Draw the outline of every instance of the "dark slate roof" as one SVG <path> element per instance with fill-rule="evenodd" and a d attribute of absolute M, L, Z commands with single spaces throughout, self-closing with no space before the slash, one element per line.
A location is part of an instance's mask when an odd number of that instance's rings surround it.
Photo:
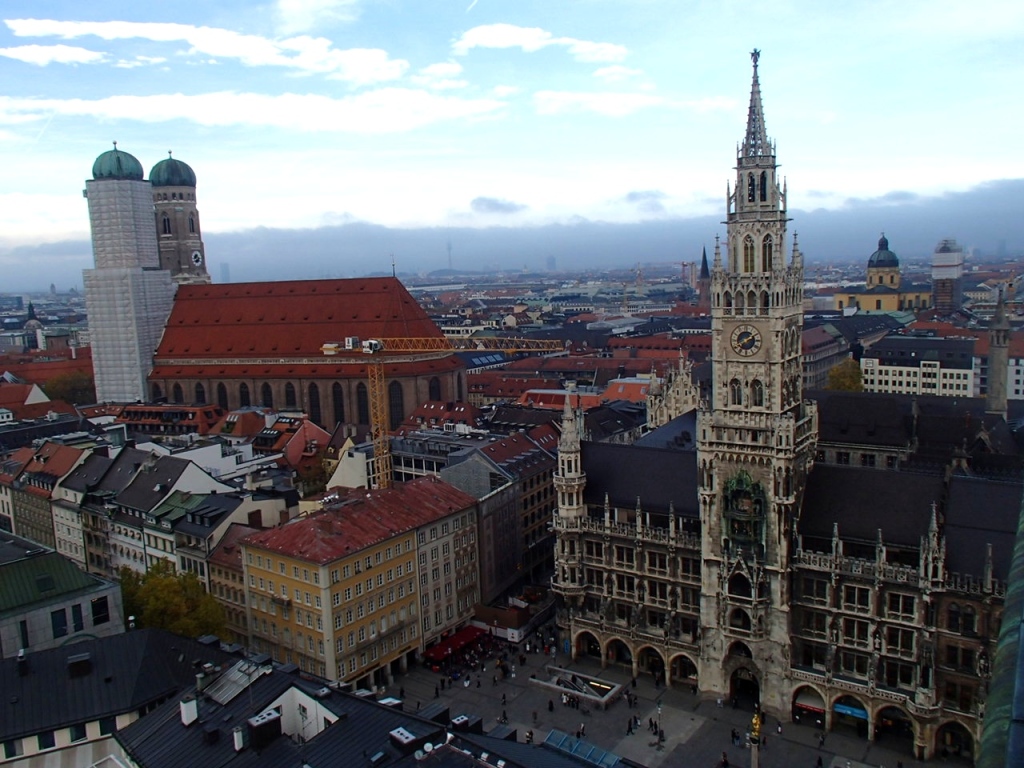
<path fill-rule="evenodd" d="M 908 398 L 904 399 L 875 393 L 862 393 L 820 390 L 808 393 L 808 397 L 817 401 L 819 413 L 819 441 L 823 443 L 843 443 L 898 447 L 910 445 L 912 436 L 909 418 L 912 401 Z"/>
<path fill-rule="evenodd" d="M 0 719 L 0 741 L 129 712 L 172 695 L 184 687 L 196 683 L 194 661 L 220 663 L 230 658 L 218 648 L 206 646 L 162 630 L 144 629 L 99 639 L 81 641 L 55 649 L 28 654 L 26 675 L 19 674 L 17 659 L 0 660 L 0 689 L 4 692 L 3 715 Z M 89 654 L 88 671 L 75 677 L 69 675 L 68 658 L 82 654 Z"/>
<path fill-rule="evenodd" d="M 612 401 L 591 409 L 587 411 L 584 417 L 584 431 L 593 440 L 602 441 L 633 430 L 646 421 L 646 409 L 642 403 L 633 403 L 629 401 Z"/>
<path fill-rule="evenodd" d="M 695 439 L 696 434 L 697 411 L 694 410 L 674 418 L 666 424 L 652 431 L 635 441 L 635 445 L 646 448 L 672 448 L 692 451 L 696 449 Z"/>
<path fill-rule="evenodd" d="M 173 524 L 174 530 L 179 533 L 205 538 L 211 535 L 222 520 L 242 503 L 242 497 L 233 493 L 192 494 L 185 491 L 177 491 L 161 505 L 160 509 L 174 506 L 184 510 L 184 515 Z"/>
<path fill-rule="evenodd" d="M 61 481 L 61 486 L 80 493 L 85 493 L 96 487 L 114 462 L 111 458 L 92 452 L 85 460 Z"/>
<path fill-rule="evenodd" d="M 956 477 L 951 478 L 943 532 L 946 540 L 948 569 L 956 573 L 983 576 L 988 545 L 992 546 L 994 577 L 1000 580 L 1008 579 L 1018 521 L 1023 486 L 1021 482 L 999 482 L 983 478 Z"/>
<path fill-rule="evenodd" d="M 199 720 L 187 728 L 182 724 L 180 712 L 180 696 L 176 696 L 148 715 L 117 732 L 117 739 L 136 764 L 144 768 L 191 768 L 196 765 L 211 768 L 230 764 L 232 768 L 258 766 L 301 766 L 297 746 L 287 737 L 279 737 L 258 752 L 248 748 L 236 754 L 233 746 L 232 729 L 236 726 L 245 726 L 247 719 L 258 714 L 298 681 L 292 675 L 277 672 L 255 678 L 244 694 L 236 697 L 223 706 L 207 699 L 200 700 Z M 205 740 L 204 726 L 217 730 L 217 739 L 210 744 Z"/>
<path fill-rule="evenodd" d="M 851 344 L 867 336 L 888 332 L 903 327 L 902 323 L 894 317 L 886 313 L 872 314 L 859 313 L 851 316 L 829 318 L 830 322 Z"/>
<path fill-rule="evenodd" d="M 174 485 L 190 464 L 188 460 L 167 456 L 161 456 L 155 461 L 146 462 L 125 489 L 117 494 L 116 500 L 117 504 L 143 512 L 150 512 L 168 495 Z"/>
<path fill-rule="evenodd" d="M 635 508 L 638 497 L 644 511 L 667 513 L 671 504 L 676 514 L 688 517 L 698 518 L 696 452 L 689 450 L 639 447 L 635 445 L 583 442 L 582 447 L 582 465 L 587 477 L 583 500 L 589 505 L 604 505 L 606 492 L 610 505 L 621 508 Z"/>
<path fill-rule="evenodd" d="M 974 339 L 956 339 L 941 337 L 922 337 L 889 335 L 875 343 L 870 349 L 864 353 L 864 357 L 878 359 L 881 364 L 893 366 L 912 367 L 920 367 L 922 362 L 939 363 L 943 369 L 954 369 L 971 370 L 973 366 L 974 349 L 975 343 Z"/>
<path fill-rule="evenodd" d="M 877 541 L 878 529 L 882 529 L 883 539 L 887 543 L 911 547 L 919 546 L 921 536 L 927 533 L 931 517 L 932 502 L 942 503 L 944 479 L 938 475 L 818 464 L 812 470 L 807 483 L 798 530 L 801 535 L 819 538 L 831 538 L 834 523 L 838 523 L 840 538 L 871 542 Z"/>
<path fill-rule="evenodd" d="M 82 571 L 70 560 L 53 550 L 28 540 L 0 531 L 0 616 L 10 613 L 19 613 L 36 604 L 43 604 L 110 587 L 109 583 Z"/>
<path fill-rule="evenodd" d="M 113 463 L 94 490 L 94 492 L 115 494 L 127 487 L 139 469 L 151 456 L 149 452 L 130 447 L 121 450 L 115 458 Z"/>

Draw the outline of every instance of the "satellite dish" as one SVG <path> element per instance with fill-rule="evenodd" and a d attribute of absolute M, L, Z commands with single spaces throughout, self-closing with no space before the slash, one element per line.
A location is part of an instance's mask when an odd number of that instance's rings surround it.
<path fill-rule="evenodd" d="M 423 750 L 417 749 L 414 754 L 414 756 L 417 761 L 422 760 L 425 756 L 425 754 Z"/>
<path fill-rule="evenodd" d="M 433 744 L 429 742 L 427 742 L 426 744 L 425 742 L 423 749 L 426 754 L 428 754 L 432 752 L 434 748 Z"/>

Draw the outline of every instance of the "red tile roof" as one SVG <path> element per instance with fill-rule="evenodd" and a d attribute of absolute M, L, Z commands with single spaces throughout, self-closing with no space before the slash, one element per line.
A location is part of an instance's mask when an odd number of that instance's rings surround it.
<path fill-rule="evenodd" d="M 209 555 L 208 560 L 210 564 L 217 565 L 239 571 L 243 571 L 241 548 L 239 544 L 240 540 L 261 530 L 241 523 L 232 523 L 224 533 L 219 543 Z"/>
<path fill-rule="evenodd" d="M 259 359 L 258 365 L 288 365 L 287 358 L 323 358 L 320 345 L 350 336 L 362 338 L 441 337 L 441 332 L 398 280 L 386 277 L 348 280 L 317 280 L 180 286 L 155 358 L 157 367 L 169 365 L 171 359 L 210 360 L 230 358 Z M 361 359 L 362 351 L 354 351 L 349 356 Z M 324 359 L 325 364 L 338 361 Z"/>
<path fill-rule="evenodd" d="M 0 372 L 6 371 L 13 374 L 23 381 L 43 386 L 51 379 L 57 376 L 73 372 L 84 373 L 92 376 L 93 371 L 90 347 L 76 349 L 76 357 L 72 359 L 70 350 L 50 350 L 34 353 L 0 355 Z"/>
<path fill-rule="evenodd" d="M 244 545 L 323 565 L 334 562 L 369 547 L 433 521 L 472 507 L 477 503 L 475 498 L 435 477 L 424 477 L 384 490 L 336 489 L 337 499 L 325 502 L 325 510 L 290 522 L 282 526 L 246 537 Z"/>

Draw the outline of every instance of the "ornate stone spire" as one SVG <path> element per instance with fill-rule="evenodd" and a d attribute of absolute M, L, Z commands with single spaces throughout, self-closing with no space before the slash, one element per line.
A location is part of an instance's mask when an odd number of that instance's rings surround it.
<path fill-rule="evenodd" d="M 702 257 L 699 275 L 699 280 L 710 280 L 710 271 L 709 269 L 706 251 L 706 247 L 702 247 Z"/>
<path fill-rule="evenodd" d="M 756 48 L 751 54 L 751 59 L 753 63 L 753 74 L 747 128 L 741 151 L 744 157 L 754 157 L 771 156 L 773 152 L 766 131 L 758 75 L 758 62 L 761 52 Z"/>

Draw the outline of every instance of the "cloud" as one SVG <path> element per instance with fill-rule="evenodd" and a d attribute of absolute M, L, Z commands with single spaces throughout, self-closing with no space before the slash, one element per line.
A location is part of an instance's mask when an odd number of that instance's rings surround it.
<path fill-rule="evenodd" d="M 470 206 L 473 211 L 477 213 L 492 214 L 500 214 L 504 215 L 517 213 L 526 210 L 529 206 L 510 201 L 489 197 L 477 197 L 471 201 Z"/>
<path fill-rule="evenodd" d="M 102 22 L 83 22 L 29 19 L 5 20 L 9 29 L 18 37 L 57 37 L 68 39 L 91 36 L 106 40 L 143 39 L 155 42 L 176 43 L 184 42 L 190 46 L 188 53 L 211 59 L 233 59 L 250 67 L 271 66 L 291 68 L 309 74 L 321 74 L 358 85 L 397 79 L 405 73 L 409 66 L 407 60 L 391 59 L 387 52 L 379 49 L 337 49 L 327 38 L 302 35 L 278 39 L 242 34 L 226 29 L 170 23 Z"/>
<path fill-rule="evenodd" d="M 142 122 L 162 122 L 183 119 L 207 126 L 267 126 L 309 132 L 391 133 L 407 131 L 426 125 L 449 120 L 483 116 L 499 111 L 505 103 L 491 99 L 465 99 L 406 88 L 383 88 L 375 91 L 339 98 L 310 94 L 289 93 L 275 96 L 254 93 L 218 92 L 195 95 L 167 94 L 144 96 L 114 96 L 96 100 L 75 99 L 65 100 L 0 97 L 0 125 L 43 119 L 52 115 L 134 120 Z"/>
<path fill-rule="evenodd" d="M 0 48 L 0 56 L 40 66 L 45 66 L 51 63 L 69 64 L 94 63 L 103 61 L 106 57 L 103 53 L 83 48 L 59 44 L 50 46 L 32 45 L 19 46 L 7 48 Z"/>
<path fill-rule="evenodd" d="M 608 116 L 621 117 L 646 108 L 664 106 L 670 104 L 666 98 L 645 94 L 607 92 L 597 93 L 549 91 L 540 91 L 534 94 L 534 104 L 538 113 L 548 115 L 582 112 L 592 112 Z"/>
<path fill-rule="evenodd" d="M 628 192 L 623 198 L 625 202 L 635 205 L 638 210 L 644 213 L 655 214 L 663 214 L 667 212 L 666 207 L 660 202 L 668 197 L 665 193 L 659 190 L 642 190 Z"/>
<path fill-rule="evenodd" d="M 631 78 L 637 77 L 643 74 L 643 70 L 617 65 L 608 66 L 600 68 L 593 73 L 594 77 L 604 80 L 606 82 L 621 82 Z"/>
<path fill-rule="evenodd" d="M 447 61 L 425 66 L 410 78 L 413 83 L 436 90 L 456 89 L 466 87 L 468 82 L 462 79 L 456 79 L 463 70 L 462 66 L 456 62 Z"/>
<path fill-rule="evenodd" d="M 465 55 L 474 48 L 490 48 L 494 49 L 519 48 L 528 54 L 549 46 L 562 46 L 579 62 L 615 62 L 622 61 L 628 53 L 627 48 L 621 45 L 581 40 L 569 37 L 555 37 L 549 32 L 540 28 L 524 27 L 503 23 L 475 27 L 465 32 L 453 45 L 453 52 L 459 55 Z"/>
<path fill-rule="evenodd" d="M 358 19 L 358 0 L 276 0 L 276 14 L 278 26 L 285 34 L 306 31 L 332 23 L 348 23 Z"/>
<path fill-rule="evenodd" d="M 517 94 L 522 91 L 521 87 L 508 85 L 499 85 L 492 88 L 492 93 L 499 98 L 503 98 Z"/>
<path fill-rule="evenodd" d="M 138 55 L 133 59 L 129 60 L 125 59 L 121 59 L 116 62 L 114 66 L 118 68 L 130 69 L 145 66 L 157 65 L 167 61 L 166 57 L 155 57 Z"/>

